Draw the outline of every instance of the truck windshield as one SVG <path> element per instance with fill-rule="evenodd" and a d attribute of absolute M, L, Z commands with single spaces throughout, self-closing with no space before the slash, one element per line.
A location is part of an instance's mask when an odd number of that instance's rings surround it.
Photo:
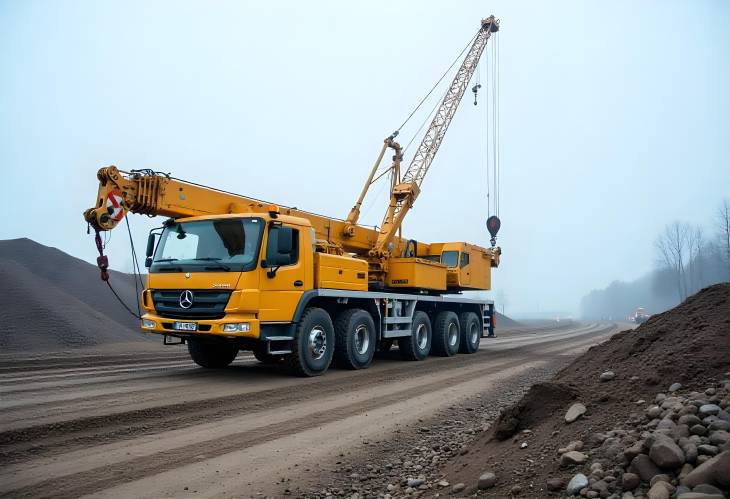
<path fill-rule="evenodd" d="M 455 267 L 458 265 L 459 257 L 459 251 L 444 251 L 441 256 L 441 263 L 450 267 Z"/>
<path fill-rule="evenodd" d="M 149 272 L 190 271 L 194 272 L 247 271 L 254 269 L 257 263 L 263 229 L 265 224 L 263 220 L 258 218 L 247 218 L 243 219 L 227 219 L 196 221 L 170 224 L 164 229 Z"/>

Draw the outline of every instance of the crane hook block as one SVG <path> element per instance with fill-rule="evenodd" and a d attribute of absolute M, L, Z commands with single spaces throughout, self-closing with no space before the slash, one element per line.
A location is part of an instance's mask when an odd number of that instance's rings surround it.
<path fill-rule="evenodd" d="M 488 218 L 486 224 L 491 237 L 490 241 L 493 248 L 496 244 L 496 237 L 499 230 L 501 226 L 501 222 L 499 218 L 493 215 Z"/>
<path fill-rule="evenodd" d="M 477 83 L 477 84 L 473 86 L 472 91 L 474 94 L 474 104 L 476 107 L 477 103 L 477 95 L 478 91 L 481 87 L 481 84 Z"/>

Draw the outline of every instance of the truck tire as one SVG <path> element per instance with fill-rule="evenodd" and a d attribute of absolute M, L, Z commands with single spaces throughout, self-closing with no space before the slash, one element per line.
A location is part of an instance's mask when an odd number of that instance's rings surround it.
<path fill-rule="evenodd" d="M 253 349 L 253 354 L 256 359 L 261 362 L 270 364 L 277 363 L 284 357 L 281 355 L 272 355 L 266 352 L 265 346 L 257 347 L 257 348 Z"/>
<path fill-rule="evenodd" d="M 349 309 L 340 313 L 335 322 L 335 346 L 333 360 L 338 367 L 348 369 L 364 369 L 370 366 L 377 346 L 375 326 L 371 314 L 361 309 Z"/>
<path fill-rule="evenodd" d="M 475 353 L 479 348 L 482 330 L 478 316 L 473 312 L 464 312 L 459 315 L 459 320 L 461 332 L 461 339 L 459 348 L 459 352 L 467 354 Z"/>
<path fill-rule="evenodd" d="M 323 374 L 328 368 L 332 360 L 335 340 L 334 329 L 330 316 L 324 309 L 313 307 L 305 310 L 297 327 L 295 338 L 292 343 L 292 353 L 286 356 L 287 364 L 294 374 L 305 377 L 317 376 Z"/>
<path fill-rule="evenodd" d="M 438 356 L 447 357 L 453 356 L 459 351 L 460 339 L 460 330 L 458 317 L 454 312 L 448 311 L 442 311 L 437 315 L 434 327 L 432 348 L 431 353 Z"/>
<path fill-rule="evenodd" d="M 239 350 L 237 345 L 231 345 L 220 342 L 208 342 L 195 339 L 188 339 L 187 342 L 189 353 L 193 361 L 201 367 L 212 369 L 218 369 L 227 367 L 236 357 Z"/>
<path fill-rule="evenodd" d="M 424 360 L 429 354 L 431 347 L 432 332 L 430 319 L 426 313 L 422 311 L 416 311 L 413 317 L 411 335 L 407 337 L 399 338 L 398 343 L 401 356 L 406 360 L 417 361 Z"/>

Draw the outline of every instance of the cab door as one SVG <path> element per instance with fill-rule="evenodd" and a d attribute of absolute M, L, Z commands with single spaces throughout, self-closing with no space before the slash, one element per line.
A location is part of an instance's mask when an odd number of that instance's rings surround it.
<path fill-rule="evenodd" d="M 303 254 L 303 232 L 299 227 L 289 226 L 280 223 L 274 222 L 268 224 L 260 271 L 261 295 L 259 320 L 263 322 L 282 322 L 291 321 L 295 310 L 301 296 L 306 288 L 306 259 Z"/>
<path fill-rule="evenodd" d="M 459 262 L 460 280 L 460 285 L 467 285 L 471 284 L 471 277 L 470 256 L 469 251 L 465 249 L 461 251 L 460 256 Z"/>

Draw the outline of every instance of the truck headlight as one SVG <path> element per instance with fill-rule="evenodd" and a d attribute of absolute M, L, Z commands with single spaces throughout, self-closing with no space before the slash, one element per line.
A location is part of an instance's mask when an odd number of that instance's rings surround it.
<path fill-rule="evenodd" d="M 143 319 L 142 322 L 142 328 L 147 329 L 152 329 L 156 327 L 156 323 L 154 321 L 146 319 Z"/>
<path fill-rule="evenodd" d="M 229 323 L 223 325 L 223 332 L 250 332 L 250 323 L 246 322 L 241 323 Z"/>

